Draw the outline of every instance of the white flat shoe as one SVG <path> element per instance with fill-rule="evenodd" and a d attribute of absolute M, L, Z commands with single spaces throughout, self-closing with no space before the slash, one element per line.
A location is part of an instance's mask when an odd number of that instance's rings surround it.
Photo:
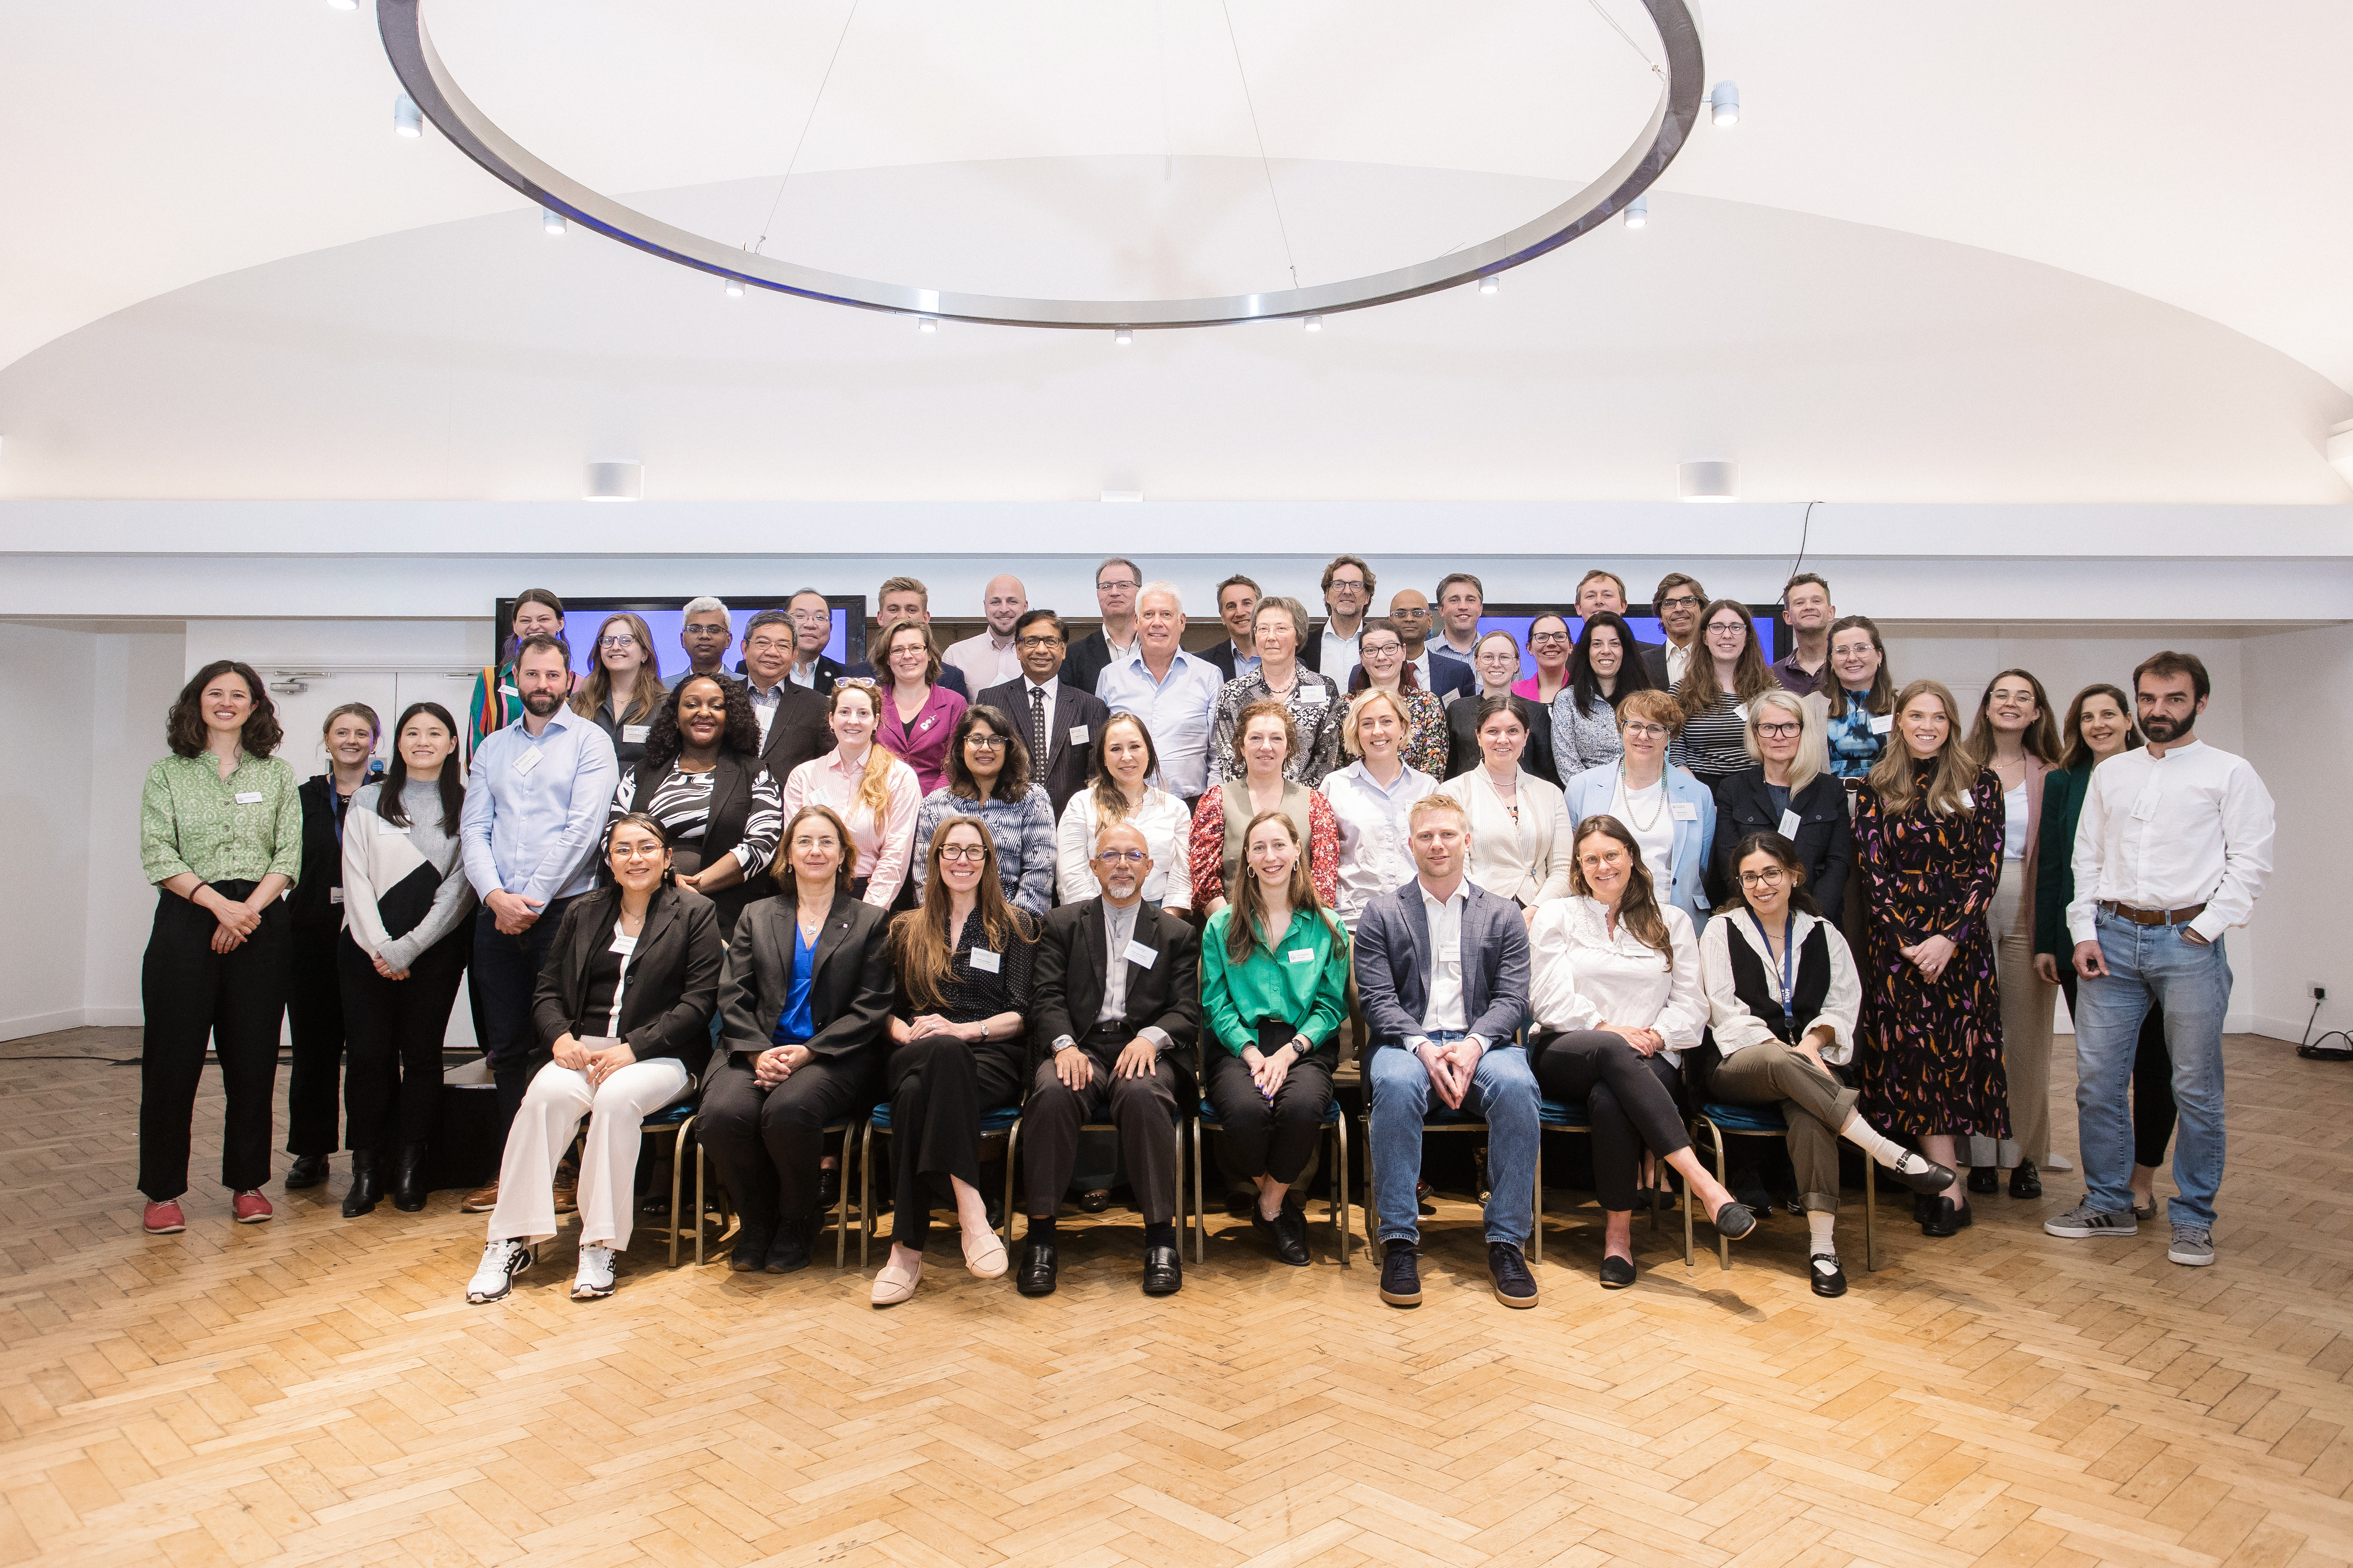
<path fill-rule="evenodd" d="M 913 1275 L 901 1273 L 893 1264 L 886 1263 L 876 1276 L 871 1293 L 871 1305 L 879 1308 L 900 1304 L 912 1297 L 921 1278 L 922 1267 L 920 1262 Z"/>
<path fill-rule="evenodd" d="M 1000 1278 L 1008 1272 L 1008 1259 L 1006 1248 L 996 1232 L 990 1230 L 977 1238 L 968 1232 L 962 1235 L 964 1256 L 968 1271 L 976 1278 L 987 1279 Z"/>

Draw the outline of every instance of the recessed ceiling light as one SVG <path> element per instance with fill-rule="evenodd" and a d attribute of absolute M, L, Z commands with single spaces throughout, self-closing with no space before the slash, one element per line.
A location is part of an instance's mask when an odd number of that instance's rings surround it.
<path fill-rule="evenodd" d="M 1638 229 L 1646 226 L 1648 218 L 1647 195 L 1638 195 L 1630 202 L 1623 211 L 1623 221 L 1626 227 Z"/>
<path fill-rule="evenodd" d="M 917 319 L 917 326 L 919 332 L 925 334 L 934 334 L 938 331 L 939 323 L 936 318 L 929 316 L 922 316 Z"/>
<path fill-rule="evenodd" d="M 564 216 L 543 205 L 542 209 L 543 229 L 550 237 L 562 237 L 567 232 L 567 222 Z"/>
<path fill-rule="evenodd" d="M 584 499 L 597 501 L 633 501 L 642 499 L 643 465 L 635 460 L 592 461 L 586 466 Z"/>
<path fill-rule="evenodd" d="M 327 0 L 328 5 L 332 8 L 343 11 L 355 11 L 358 7 L 358 0 Z"/>
<path fill-rule="evenodd" d="M 1738 498 L 1738 464 L 1731 461 L 1691 461 L 1679 464 L 1678 479 L 1681 499 L 1689 501 L 1732 501 Z"/>
<path fill-rule="evenodd" d="M 1311 333 L 1320 332 L 1323 329 L 1323 316 L 1318 313 L 1309 313 L 1303 318 L 1303 326 L 1304 331 Z"/>
<path fill-rule="evenodd" d="M 723 292 L 728 298 L 742 298 L 744 293 L 744 285 L 742 279 L 732 277 L 724 279 Z"/>
<path fill-rule="evenodd" d="M 1133 343 L 1134 336 L 1132 330 L 1121 328 L 1114 331 L 1113 340 L 1116 346 L 1128 346 Z"/>
<path fill-rule="evenodd" d="M 393 129 L 397 135 L 412 139 L 421 137 L 423 120 L 420 108 L 413 99 L 404 91 L 396 97 Z"/>
<path fill-rule="evenodd" d="M 1714 124 L 1719 127 L 1730 127 L 1737 125 L 1740 107 L 1738 91 L 1736 82 L 1726 81 L 1716 84 L 1710 93 L 1708 101 Z"/>
<path fill-rule="evenodd" d="M 1481 279 L 1478 285 L 1478 293 L 1492 296 L 1498 292 L 1499 285 L 1497 276 L 1491 274 Z"/>

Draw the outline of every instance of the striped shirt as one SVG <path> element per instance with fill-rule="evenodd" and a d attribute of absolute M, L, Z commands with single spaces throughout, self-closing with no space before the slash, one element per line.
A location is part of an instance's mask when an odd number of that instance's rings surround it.
<path fill-rule="evenodd" d="M 707 829 L 716 768 L 695 773 L 674 767 L 647 804 L 646 813 L 660 823 L 672 842 L 700 842 Z M 748 879 L 772 860 L 783 827 L 782 789 L 767 770 L 759 770 L 752 786 L 752 802 L 739 841 L 732 851 Z M 623 770 L 610 816 L 616 821 L 630 812 L 636 793 L 635 768 Z"/>

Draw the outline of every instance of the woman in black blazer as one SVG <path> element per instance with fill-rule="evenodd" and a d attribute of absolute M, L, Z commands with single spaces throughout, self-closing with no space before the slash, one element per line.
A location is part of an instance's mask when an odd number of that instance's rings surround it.
<path fill-rule="evenodd" d="M 1844 784 L 1827 766 L 1825 722 L 1819 706 L 1778 689 L 1761 695 L 1748 704 L 1745 735 L 1745 749 L 1757 764 L 1725 777 L 1715 784 L 1716 823 L 1705 886 L 1713 908 L 1738 904 L 1737 878 L 1731 860 L 1736 845 L 1756 833 L 1775 833 L 1793 842 L 1805 870 L 1807 889 L 1821 910 L 1843 910 L 1846 885 L 1854 857 Z"/>
<path fill-rule="evenodd" d="M 724 675 L 690 676 L 664 697 L 653 714 L 641 756 L 633 765 L 625 762 L 613 810 L 615 819 L 634 811 L 660 821 L 672 847 L 675 881 L 702 893 L 716 904 L 723 938 L 732 941 L 737 918 L 744 905 L 776 891 L 767 876 L 782 826 L 781 781 L 760 763 L 760 730 L 744 686 Z"/>
<path fill-rule="evenodd" d="M 541 1050 L 549 1056 L 533 1076 L 507 1138 L 486 1251 L 467 1292 L 472 1303 L 506 1296 L 512 1278 L 533 1263 L 533 1243 L 556 1233 L 553 1190 L 557 1165 L 585 1115 L 589 1121 L 576 1194 L 582 1230 L 574 1300 L 597 1300 L 615 1289 L 615 1255 L 627 1248 L 631 1230 L 636 1168 L 644 1117 L 691 1094 L 708 1051 L 708 1021 L 715 1005 L 724 951 L 712 901 L 670 883 L 670 852 L 659 822 L 629 816 L 609 830 L 607 858 L 615 884 L 579 898 L 567 909 L 539 973 L 532 1012 Z"/>
<path fill-rule="evenodd" d="M 851 896 L 854 844 L 841 818 L 829 807 L 812 804 L 798 810 L 786 825 L 773 875 L 786 894 L 750 904 L 740 915 L 727 957 L 722 999 L 723 1060 L 714 1062 L 696 1128 L 736 1206 L 741 1224 L 730 1263 L 734 1271 L 791 1272 L 808 1264 L 827 1126 L 863 1114 L 877 1100 L 894 991 L 887 953 L 887 912 Z"/>
<path fill-rule="evenodd" d="M 302 862 L 301 875 L 286 902 L 292 946 L 287 1015 L 290 1048 L 288 1152 L 296 1157 L 284 1180 L 289 1191 L 318 1185 L 329 1177 L 329 1156 L 340 1146 L 338 1110 L 346 1036 L 336 943 L 345 923 L 342 892 L 342 841 L 344 820 L 352 797 L 382 766 L 372 760 L 381 730 L 376 713 L 364 703 L 348 703 L 333 709 L 322 730 L 330 772 L 312 776 L 297 789 L 302 810 Z"/>

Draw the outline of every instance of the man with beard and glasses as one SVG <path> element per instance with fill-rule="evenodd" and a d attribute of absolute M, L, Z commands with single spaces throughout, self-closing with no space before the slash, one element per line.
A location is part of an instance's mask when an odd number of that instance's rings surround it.
<path fill-rule="evenodd" d="M 476 918 L 472 966 L 486 1032 L 482 1043 L 496 1081 L 501 1144 L 541 1060 L 530 1012 L 539 971 L 571 900 L 594 889 L 596 853 L 619 777 L 615 748 L 601 728 L 565 706 L 570 682 L 569 650 L 554 636 L 532 635 L 520 642 L 512 668 L 522 714 L 481 741 L 474 750 L 460 825 L 466 876 L 482 902 Z M 496 1205 L 496 1184 L 466 1200 L 464 1212 L 484 1212 Z"/>
<path fill-rule="evenodd" d="M 2143 1017 L 2152 1005 L 2162 1009 L 2179 1121 L 2173 1169 L 2179 1194 L 2170 1202 L 2170 1261 L 2194 1267 L 2212 1264 L 2213 1205 L 2224 1164 L 2224 1076 L 2221 1037 L 2232 980 L 2222 941 L 2226 930 L 2247 923 L 2272 865 L 2274 803 L 2247 761 L 2204 744 L 2193 731 L 2211 693 L 2208 673 L 2198 657 L 2166 650 L 2135 669 L 2136 707 L 2147 746 L 2113 756 L 2092 771 L 2072 855 L 2076 897 L 2066 910 L 2080 984 L 2076 1026 L 2079 1133 L 2087 1194 L 2073 1211 L 2045 1223 L 2047 1233 L 2068 1238 L 2129 1237 L 2137 1233 L 2131 1188 L 2135 1148 L 2126 1096 Z"/>

